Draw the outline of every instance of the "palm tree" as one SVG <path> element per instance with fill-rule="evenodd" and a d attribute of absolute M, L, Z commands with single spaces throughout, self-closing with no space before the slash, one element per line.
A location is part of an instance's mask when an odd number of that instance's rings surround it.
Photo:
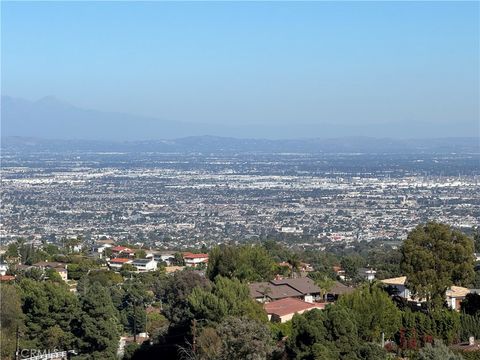
<path fill-rule="evenodd" d="M 297 254 L 295 253 L 294 253 L 290 255 L 287 261 L 290 264 L 291 268 L 291 277 L 294 278 L 297 273 L 298 275 L 300 268 L 301 262 Z"/>

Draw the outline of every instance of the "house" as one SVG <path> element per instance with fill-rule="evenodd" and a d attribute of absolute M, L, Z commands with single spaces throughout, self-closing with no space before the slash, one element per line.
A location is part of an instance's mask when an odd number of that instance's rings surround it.
<path fill-rule="evenodd" d="M 346 279 L 346 275 L 344 270 L 339 266 L 333 266 L 333 270 L 336 275 L 340 280 L 345 281 Z"/>
<path fill-rule="evenodd" d="M 151 259 L 137 259 L 132 261 L 132 265 L 137 268 L 138 273 L 139 272 L 146 272 L 153 271 L 157 270 L 157 263 L 155 260 Z"/>
<path fill-rule="evenodd" d="M 96 243 L 98 244 L 102 244 L 107 245 L 111 247 L 113 247 L 115 245 L 115 241 L 112 239 L 104 239 L 102 240 L 97 240 Z"/>
<path fill-rule="evenodd" d="M 0 276 L 6 275 L 6 273 L 8 270 L 9 269 L 8 264 L 4 263 L 0 263 Z"/>
<path fill-rule="evenodd" d="M 67 265 L 63 263 L 57 262 L 38 262 L 34 264 L 33 263 L 32 267 L 43 270 L 44 271 L 48 269 L 52 269 L 56 271 L 59 274 L 63 281 L 67 281 L 68 277 Z"/>
<path fill-rule="evenodd" d="M 341 296 L 351 293 L 355 291 L 355 288 L 348 286 L 345 285 L 337 281 L 336 280 L 334 284 L 325 294 L 325 300 L 329 302 L 333 302 L 337 300 Z"/>
<path fill-rule="evenodd" d="M 253 283 L 249 285 L 250 293 L 251 297 L 260 302 L 266 302 L 278 300 L 285 298 L 297 298 L 309 303 L 321 300 L 320 294 L 321 290 L 310 278 L 304 277 L 306 278 L 300 278 L 278 279 L 267 282 L 263 282 Z"/>
<path fill-rule="evenodd" d="M 391 295 L 398 296 L 404 299 L 410 300 L 411 299 L 411 295 L 410 291 L 406 286 L 406 282 L 407 278 L 406 276 L 402 276 L 400 277 L 392 278 L 381 280 L 381 284 L 382 283 L 386 286 L 387 290 Z"/>
<path fill-rule="evenodd" d="M 166 251 L 160 251 L 150 250 L 146 252 L 146 258 L 154 258 L 152 259 L 158 262 L 163 262 L 168 266 L 172 265 L 173 262 L 175 258 L 175 254 L 174 252 Z"/>
<path fill-rule="evenodd" d="M 292 319 L 295 314 L 301 314 L 307 311 L 314 309 L 324 309 L 325 304 L 314 303 L 310 303 L 294 298 L 284 298 L 279 300 L 274 301 L 264 304 L 264 308 L 267 313 L 269 320 L 273 322 L 278 322 L 283 323 Z"/>
<path fill-rule="evenodd" d="M 110 259 L 110 260 L 108 263 L 111 269 L 118 270 L 119 270 L 126 264 L 130 264 L 134 261 L 132 259 L 126 258 L 112 258 L 114 259 Z"/>
<path fill-rule="evenodd" d="M 370 268 L 361 268 L 359 269 L 358 270 L 358 275 L 364 279 L 371 282 L 371 281 L 375 280 L 376 274 L 376 270 L 374 270 Z"/>
<path fill-rule="evenodd" d="M 413 302 L 420 306 L 420 304 L 428 301 L 424 298 L 419 298 L 413 295 L 406 285 L 407 281 L 407 276 L 401 276 L 401 277 L 386 279 L 380 281 L 385 285 L 385 286 L 388 293 L 393 296 L 397 296 L 402 298 L 410 302 Z"/>
<path fill-rule="evenodd" d="M 461 302 L 465 299 L 466 295 L 470 293 L 470 289 L 458 286 L 451 286 L 446 292 L 446 297 L 447 305 L 453 310 L 460 311 L 461 307 Z"/>
<path fill-rule="evenodd" d="M 117 256 L 117 257 L 121 255 L 125 256 L 129 256 L 133 257 L 135 252 L 135 251 L 127 247 L 121 246 L 115 246 L 111 248 L 112 254 L 112 255 Z"/>
<path fill-rule="evenodd" d="M 93 255 L 98 256 L 99 256 L 101 259 L 106 249 L 112 247 L 112 245 L 108 244 L 101 243 L 97 243 L 92 246 L 91 251 Z"/>
<path fill-rule="evenodd" d="M 187 267 L 195 267 L 201 264 L 207 264 L 208 262 L 209 255 L 207 254 L 199 253 L 201 254 L 195 254 L 188 252 L 184 253 L 183 254 L 183 258 Z"/>

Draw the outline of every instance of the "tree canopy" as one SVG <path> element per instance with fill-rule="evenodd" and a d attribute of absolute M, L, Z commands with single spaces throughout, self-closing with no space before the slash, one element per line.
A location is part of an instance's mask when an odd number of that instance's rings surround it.
<path fill-rule="evenodd" d="M 213 281 L 216 276 L 235 277 L 241 280 L 248 281 L 254 281 L 269 280 L 273 278 L 276 269 L 276 265 L 272 258 L 264 247 L 259 245 L 249 246 L 251 245 L 237 246 L 220 245 L 212 249 L 209 256 L 209 263 L 207 269 L 207 276 Z"/>
<path fill-rule="evenodd" d="M 401 268 L 407 279 L 408 285 L 413 294 L 431 301 L 436 305 L 443 304 L 445 292 L 450 285 L 468 285 L 472 280 L 474 275 L 473 264 L 473 240 L 459 231 L 451 229 L 448 225 L 431 222 L 424 225 L 418 226 L 409 233 L 401 248 L 402 257 Z"/>

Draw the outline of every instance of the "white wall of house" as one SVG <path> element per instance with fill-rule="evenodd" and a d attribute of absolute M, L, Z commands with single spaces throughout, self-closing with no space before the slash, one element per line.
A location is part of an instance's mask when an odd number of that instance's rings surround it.
<path fill-rule="evenodd" d="M 309 294 L 307 295 L 305 295 L 303 300 L 306 302 L 311 303 L 315 302 L 314 301 L 313 295 Z"/>
<path fill-rule="evenodd" d="M 133 264 L 137 269 L 138 272 L 146 272 L 153 271 L 157 270 L 157 262 L 153 260 L 151 260 L 145 264 L 141 264 L 133 262 Z"/>
<path fill-rule="evenodd" d="M 200 264 L 204 263 L 207 258 L 186 258 L 185 261 L 185 265 L 187 266 L 194 267 Z"/>

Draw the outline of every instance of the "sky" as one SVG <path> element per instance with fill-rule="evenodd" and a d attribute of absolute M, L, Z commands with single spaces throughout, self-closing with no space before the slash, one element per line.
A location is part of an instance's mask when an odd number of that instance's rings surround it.
<path fill-rule="evenodd" d="M 82 108 L 138 114 L 170 121 L 231 125 L 294 126 L 301 124 L 341 124 L 345 126 L 368 124 L 405 124 L 424 123 L 454 128 L 462 127 L 466 134 L 479 129 L 479 2 L 173 2 L 15 2 L 1 1 L 1 94 L 33 100 L 51 95 Z"/>

